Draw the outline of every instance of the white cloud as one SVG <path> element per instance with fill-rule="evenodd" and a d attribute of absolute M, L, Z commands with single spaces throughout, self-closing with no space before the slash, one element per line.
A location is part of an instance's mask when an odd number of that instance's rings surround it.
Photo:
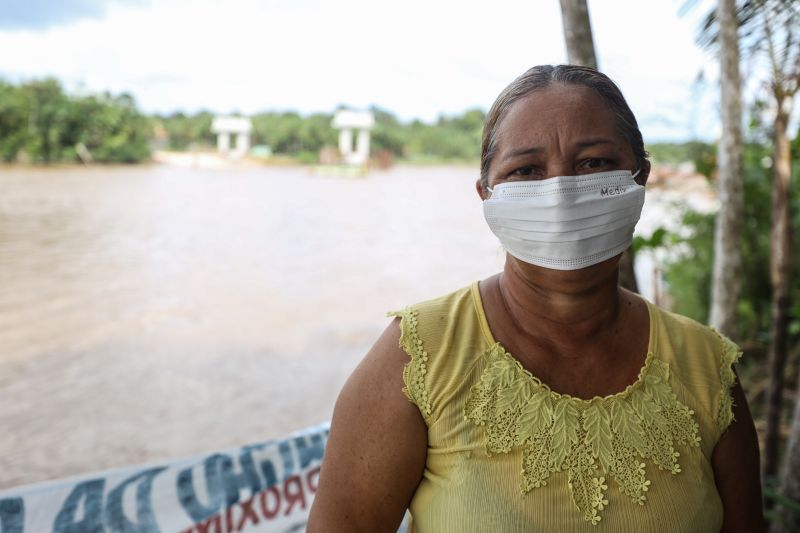
<path fill-rule="evenodd" d="M 469 107 L 488 108 L 497 93 L 518 74 L 534 64 L 566 61 L 558 2 L 497 0 L 491 3 L 409 0 L 399 3 L 352 0 L 324 1 L 258 1 L 166 0 L 145 6 L 110 4 L 102 20 L 84 20 L 42 31 L 0 32 L 0 75 L 29 78 L 54 75 L 72 87 L 132 93 L 144 110 L 163 112 L 208 108 L 224 112 L 234 110 L 295 109 L 302 112 L 329 111 L 341 103 L 362 107 L 375 103 L 406 118 L 434 119 L 439 113 L 458 113 Z M 692 109 L 690 82 L 708 60 L 692 43 L 695 21 L 676 17 L 680 2 L 619 1 L 590 3 L 601 68 L 618 81 L 640 119 L 646 137 L 686 137 Z"/>

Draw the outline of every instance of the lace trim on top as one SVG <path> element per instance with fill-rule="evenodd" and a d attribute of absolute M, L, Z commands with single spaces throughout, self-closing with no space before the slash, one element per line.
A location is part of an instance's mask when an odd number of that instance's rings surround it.
<path fill-rule="evenodd" d="M 719 408 L 717 415 L 717 429 L 721 435 L 729 426 L 734 421 L 733 408 L 733 400 L 731 391 L 736 379 L 733 366 L 742 356 L 742 352 L 738 346 L 732 341 L 715 330 L 721 341 L 723 349 L 720 364 L 720 377 L 721 385 L 718 402 Z"/>
<path fill-rule="evenodd" d="M 690 409 L 678 400 L 669 383 L 669 365 L 649 352 L 637 381 L 618 394 L 585 400 L 555 393 L 530 373 L 499 344 L 495 342 L 486 351 L 487 365 L 479 381 L 472 387 L 464 409 L 465 419 L 485 428 L 487 454 L 508 453 L 514 448 L 522 448 L 522 493 L 544 486 L 552 473 L 565 471 L 574 503 L 585 519 L 595 525 L 601 520 L 600 512 L 609 504 L 604 492 L 608 489 L 607 479 L 613 478 L 625 494 L 635 503 L 643 506 L 650 483 L 646 476 L 646 460 L 673 474 L 681 472 L 675 444 L 699 448 L 699 428 Z"/>
<path fill-rule="evenodd" d="M 403 390 L 409 400 L 416 404 L 426 419 L 431 415 L 431 409 L 425 384 L 425 376 L 427 372 L 427 366 L 428 354 L 425 350 L 417 332 L 418 318 L 418 311 L 407 308 L 401 311 L 388 312 L 387 316 L 401 317 L 400 329 L 401 328 L 400 346 L 410 356 L 410 360 L 404 367 L 403 380 L 406 385 Z"/>

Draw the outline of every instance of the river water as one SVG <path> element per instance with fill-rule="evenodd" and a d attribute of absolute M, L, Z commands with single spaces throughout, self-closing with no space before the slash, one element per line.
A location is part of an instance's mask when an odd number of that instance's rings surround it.
<path fill-rule="evenodd" d="M 0 487 L 141 462 L 194 454 L 269 439 L 329 419 L 337 392 L 352 369 L 387 324 L 386 311 L 449 291 L 495 272 L 502 264 L 499 248 L 483 221 L 472 168 L 397 168 L 358 179 L 316 177 L 304 168 L 237 168 L 201 170 L 155 165 L 128 168 L 0 169 Z"/>
<path fill-rule="evenodd" d="M 483 221 L 480 201 L 473 188 L 477 170 L 465 167 L 398 167 L 361 178 L 321 178 L 300 167 L 258 167 L 199 169 L 156 165 L 134 167 L 0 168 L 0 488 L 109 468 L 196 454 L 274 438 L 330 418 L 336 394 L 356 364 L 388 322 L 385 311 L 448 292 L 500 270 L 504 254 Z M 655 212 L 650 225 L 663 219 L 663 209 Z"/>

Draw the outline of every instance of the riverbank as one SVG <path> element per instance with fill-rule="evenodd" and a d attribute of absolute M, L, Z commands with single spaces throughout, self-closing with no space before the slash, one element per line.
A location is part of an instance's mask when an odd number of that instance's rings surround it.
<path fill-rule="evenodd" d="M 70 163 L 59 162 L 55 163 L 0 163 L 0 170 L 27 169 L 59 169 L 82 168 L 136 167 L 157 164 L 192 169 L 234 169 L 264 167 L 311 167 L 320 166 L 286 154 L 275 154 L 268 157 L 247 156 L 236 159 L 226 157 L 211 149 L 183 151 L 154 150 L 149 160 L 128 164 L 95 162 L 89 163 L 76 162 Z M 371 166 L 371 170 L 380 171 L 396 166 L 413 167 L 438 167 L 479 168 L 479 160 L 451 159 L 431 156 L 383 162 Z"/>
<path fill-rule="evenodd" d="M 161 150 L 153 152 L 152 160 L 154 163 L 173 166 L 181 168 L 208 169 L 235 169 L 265 167 L 304 167 L 309 165 L 303 162 L 285 155 L 275 155 L 267 158 L 247 156 L 236 159 L 226 157 L 212 150 L 180 151 L 168 151 Z"/>

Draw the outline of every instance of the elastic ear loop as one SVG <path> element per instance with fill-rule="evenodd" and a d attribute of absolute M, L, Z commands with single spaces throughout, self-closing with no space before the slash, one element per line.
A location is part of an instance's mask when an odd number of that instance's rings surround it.
<path fill-rule="evenodd" d="M 640 172 L 641 171 L 641 167 L 635 171 L 631 176 L 632 179 L 634 179 Z M 487 185 L 486 190 L 491 193 L 493 193 L 493 188 L 492 188 Z"/>

